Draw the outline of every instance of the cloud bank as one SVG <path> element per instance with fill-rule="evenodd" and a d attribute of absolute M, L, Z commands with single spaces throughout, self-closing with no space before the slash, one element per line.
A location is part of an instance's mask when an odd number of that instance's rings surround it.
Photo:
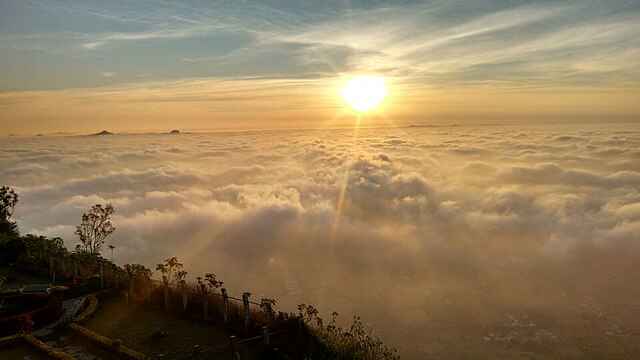
<path fill-rule="evenodd" d="M 191 275 L 215 271 L 235 293 L 249 289 L 255 294 L 276 297 L 286 310 L 301 302 L 318 304 L 321 309 L 346 314 L 359 313 L 408 358 L 440 357 L 457 358 L 475 350 L 501 357 L 508 343 L 523 351 L 537 343 L 559 351 L 575 350 L 575 326 L 582 327 L 599 312 L 608 314 L 603 324 L 591 322 L 589 336 L 606 338 L 613 327 L 623 333 L 639 324 L 636 316 L 622 316 L 640 291 L 634 266 L 640 259 L 640 131 L 629 124 L 618 126 L 554 127 L 518 126 L 448 127 L 342 130 L 306 130 L 167 135 L 119 135 L 108 137 L 48 137 L 4 139 L 0 145 L 0 183 L 15 186 L 22 197 L 17 213 L 21 231 L 63 236 L 69 248 L 74 246 L 73 230 L 82 212 L 94 203 L 111 202 L 117 210 L 115 233 L 111 243 L 116 246 L 116 261 L 154 264 L 173 254 L 184 260 Z M 461 336 L 468 348 L 454 346 Z M 535 326 L 521 328 L 527 320 Z"/>

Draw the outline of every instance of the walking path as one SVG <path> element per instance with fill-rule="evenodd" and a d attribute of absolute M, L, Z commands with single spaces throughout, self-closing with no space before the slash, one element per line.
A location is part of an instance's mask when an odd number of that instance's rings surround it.
<path fill-rule="evenodd" d="M 32 333 L 37 337 L 44 337 L 52 334 L 56 327 L 70 323 L 76 315 L 82 306 L 87 296 L 82 296 L 75 298 L 63 301 L 63 309 L 64 313 L 60 318 L 53 323 Z"/>

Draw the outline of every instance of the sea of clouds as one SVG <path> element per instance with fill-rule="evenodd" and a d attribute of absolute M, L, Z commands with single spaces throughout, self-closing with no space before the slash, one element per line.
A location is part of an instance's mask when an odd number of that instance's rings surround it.
<path fill-rule="evenodd" d="M 408 358 L 441 357 L 456 358 L 480 349 L 486 354 L 505 356 L 504 351 L 531 351 L 530 344 L 565 346 L 579 356 L 580 346 L 568 344 L 578 329 L 590 328 L 587 337 L 607 339 L 607 334 L 631 334 L 640 324 L 635 300 L 640 296 L 640 155 L 640 126 L 629 124 L 610 125 L 484 126 L 417 127 L 384 129 L 294 130 L 211 133 L 9 138 L 0 139 L 0 184 L 15 186 L 21 198 L 16 214 L 21 231 L 63 237 L 69 249 L 75 245 L 74 228 L 83 212 L 93 204 L 110 202 L 116 209 L 115 224 L 117 229 L 109 243 L 116 246 L 115 259 L 118 263 L 139 262 L 151 267 L 169 256 L 179 256 L 192 276 L 214 271 L 233 293 L 250 290 L 256 296 L 277 297 L 281 309 L 293 311 L 297 303 L 314 303 L 326 314 L 336 309 L 346 319 L 356 312 Z"/>

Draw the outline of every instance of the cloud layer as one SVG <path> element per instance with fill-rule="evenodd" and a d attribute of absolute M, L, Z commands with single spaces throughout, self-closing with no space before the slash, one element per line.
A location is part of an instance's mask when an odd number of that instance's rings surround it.
<path fill-rule="evenodd" d="M 73 230 L 82 212 L 94 203 L 111 202 L 117 210 L 115 235 L 116 261 L 154 264 L 173 254 L 182 258 L 191 274 L 213 271 L 223 278 L 234 293 L 249 289 L 255 294 L 278 298 L 286 310 L 301 302 L 316 303 L 325 311 L 336 310 L 344 314 L 359 313 L 409 358 L 440 357 L 461 358 L 474 349 L 504 357 L 508 344 L 523 352 L 535 342 L 555 351 L 582 351 L 573 343 L 575 327 L 589 327 L 593 339 L 607 337 L 613 326 L 621 333 L 639 325 L 637 316 L 622 316 L 640 292 L 637 272 L 633 266 L 640 258 L 640 129 L 629 124 L 603 127 L 595 125 L 576 127 L 545 126 L 419 127 L 388 129 L 263 131 L 170 135 L 120 135 L 109 137 L 59 137 L 9 138 L 0 143 L 0 183 L 16 186 L 22 198 L 17 213 L 21 231 L 64 236 L 68 246 L 74 246 Z M 583 323 L 599 312 L 607 314 L 606 321 Z M 465 338 L 466 349 L 455 345 L 458 338 Z M 632 347 L 633 338 L 624 338 L 624 346 Z"/>

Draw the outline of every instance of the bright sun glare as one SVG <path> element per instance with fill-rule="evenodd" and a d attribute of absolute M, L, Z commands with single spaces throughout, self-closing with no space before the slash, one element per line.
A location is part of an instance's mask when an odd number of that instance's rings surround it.
<path fill-rule="evenodd" d="M 386 88 L 384 78 L 376 76 L 359 76 L 353 78 L 348 81 L 342 90 L 341 94 L 344 100 L 355 110 L 359 112 L 365 112 L 374 108 L 380 104 L 384 99 L 386 95 Z"/>

